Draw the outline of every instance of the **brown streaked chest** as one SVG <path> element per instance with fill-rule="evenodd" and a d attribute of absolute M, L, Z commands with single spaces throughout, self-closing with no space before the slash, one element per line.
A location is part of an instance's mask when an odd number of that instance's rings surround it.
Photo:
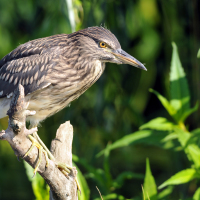
<path fill-rule="evenodd" d="M 71 84 L 67 86 L 63 87 L 59 87 L 58 85 L 50 85 L 46 88 L 45 88 L 38 93 L 33 94 L 30 103 L 29 108 L 33 110 L 36 110 L 36 115 L 40 115 L 40 118 L 43 120 L 47 117 L 52 115 L 56 113 L 61 110 L 68 105 L 74 100 L 76 99 L 82 94 L 98 80 L 102 74 L 105 68 L 105 63 L 101 63 L 100 61 L 95 61 L 89 70 L 91 71 L 89 72 L 88 70 L 82 69 L 81 74 L 79 70 L 79 75 L 78 75 L 80 78 L 76 80 Z M 68 81 L 67 79 L 66 82 Z"/>

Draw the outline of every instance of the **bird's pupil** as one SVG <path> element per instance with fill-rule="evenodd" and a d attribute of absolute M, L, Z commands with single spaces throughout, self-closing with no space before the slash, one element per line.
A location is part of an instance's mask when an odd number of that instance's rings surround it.
<path fill-rule="evenodd" d="M 106 46 L 104 42 L 101 42 L 100 45 L 101 47 L 105 47 Z"/>

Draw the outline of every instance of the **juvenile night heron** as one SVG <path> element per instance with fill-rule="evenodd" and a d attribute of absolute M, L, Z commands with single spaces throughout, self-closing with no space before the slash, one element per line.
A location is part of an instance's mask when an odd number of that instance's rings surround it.
<path fill-rule="evenodd" d="M 27 109 L 36 111 L 35 116 L 29 116 L 27 119 L 32 127 L 37 126 L 41 121 L 63 109 L 65 107 L 72 101 L 76 99 L 88 89 L 91 85 L 95 83 L 102 74 L 105 68 L 105 63 L 108 62 L 120 64 L 129 64 L 142 69 L 146 70 L 144 65 L 121 49 L 120 44 L 114 34 L 102 27 L 91 27 L 69 34 L 61 34 L 34 40 L 21 45 L 0 60 L 0 118 L 5 117 L 10 105 L 11 98 L 14 90 L 17 88 L 18 84 L 22 84 L 25 90 L 26 100 L 28 107 Z"/>

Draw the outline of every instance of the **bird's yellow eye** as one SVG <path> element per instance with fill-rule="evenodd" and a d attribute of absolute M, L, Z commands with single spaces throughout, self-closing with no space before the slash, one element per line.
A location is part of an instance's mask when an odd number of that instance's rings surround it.
<path fill-rule="evenodd" d="M 107 47 L 107 44 L 104 42 L 100 42 L 99 44 L 101 48 L 103 48 Z"/>

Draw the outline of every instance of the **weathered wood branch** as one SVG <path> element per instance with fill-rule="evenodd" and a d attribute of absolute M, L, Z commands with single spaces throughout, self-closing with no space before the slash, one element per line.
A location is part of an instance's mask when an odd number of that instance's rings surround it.
<path fill-rule="evenodd" d="M 56 157 L 56 162 L 49 160 L 49 165 L 50 166 L 46 167 L 46 163 L 45 156 L 42 156 L 42 161 L 39 167 L 38 172 L 45 180 L 50 187 L 50 200 L 77 200 L 77 186 L 75 180 L 76 172 L 75 168 L 72 169 L 68 177 L 67 177 L 57 168 L 56 163 L 58 161 L 66 164 L 72 166 L 72 149 L 73 129 L 69 122 L 66 122 L 60 126 L 60 127 L 57 131 L 56 138 L 52 142 L 51 146 L 52 154 Z M 19 86 L 14 92 L 11 102 L 10 108 L 8 112 L 9 120 L 9 124 L 7 129 L 0 132 L 0 140 L 4 140 L 8 141 L 14 152 L 16 156 L 20 157 L 30 164 L 34 168 L 37 162 L 38 158 L 38 150 L 35 146 L 25 158 L 24 156 L 31 146 L 31 141 L 26 136 L 37 131 L 37 128 L 33 128 L 29 130 L 26 127 L 26 117 L 35 114 L 35 111 L 30 111 L 26 110 L 27 106 L 24 96 L 24 89 L 22 85 Z"/>

